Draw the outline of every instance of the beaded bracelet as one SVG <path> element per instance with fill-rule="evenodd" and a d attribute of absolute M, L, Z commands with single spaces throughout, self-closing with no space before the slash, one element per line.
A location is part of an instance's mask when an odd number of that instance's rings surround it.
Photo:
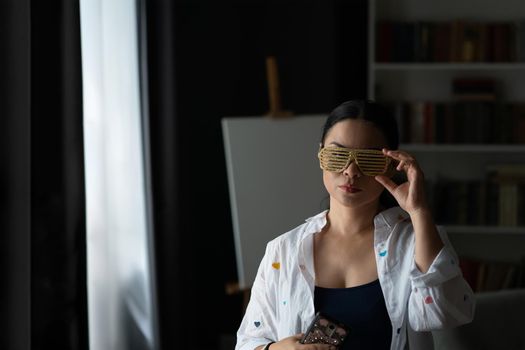
<path fill-rule="evenodd" d="M 275 343 L 275 341 L 274 343 L 273 341 L 269 343 L 264 346 L 263 350 L 269 350 L 270 346 L 271 345 Z"/>

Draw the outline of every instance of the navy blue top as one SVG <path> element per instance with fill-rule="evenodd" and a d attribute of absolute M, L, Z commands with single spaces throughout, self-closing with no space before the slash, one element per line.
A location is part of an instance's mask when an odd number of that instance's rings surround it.
<path fill-rule="evenodd" d="M 392 328 L 390 319 L 388 314 L 379 280 L 378 280 L 359 286 L 347 288 L 326 288 L 315 286 L 314 299 L 315 312 L 320 311 L 345 324 L 350 327 L 350 333 L 346 339 L 342 348 L 343 350 L 368 349 L 390 349 L 392 333 Z"/>

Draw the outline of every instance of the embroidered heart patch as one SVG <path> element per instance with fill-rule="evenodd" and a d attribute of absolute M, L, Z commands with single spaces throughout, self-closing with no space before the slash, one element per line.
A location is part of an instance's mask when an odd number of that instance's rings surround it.
<path fill-rule="evenodd" d="M 426 304 L 430 304 L 433 303 L 433 298 L 431 296 L 427 296 L 424 301 Z"/>
<path fill-rule="evenodd" d="M 254 324 L 257 328 L 258 327 L 261 325 L 261 322 L 257 321 L 255 321 Z"/>
<path fill-rule="evenodd" d="M 273 264 L 272 262 L 272 267 L 277 270 L 281 269 L 280 268 L 280 263 L 278 262 L 274 262 Z"/>

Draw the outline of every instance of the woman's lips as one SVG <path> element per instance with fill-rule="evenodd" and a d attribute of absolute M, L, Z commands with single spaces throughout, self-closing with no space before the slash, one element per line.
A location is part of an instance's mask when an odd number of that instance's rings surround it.
<path fill-rule="evenodd" d="M 349 185 L 343 185 L 338 187 L 344 191 L 344 192 L 351 193 L 356 193 L 362 191 L 362 190 L 353 186 Z"/>

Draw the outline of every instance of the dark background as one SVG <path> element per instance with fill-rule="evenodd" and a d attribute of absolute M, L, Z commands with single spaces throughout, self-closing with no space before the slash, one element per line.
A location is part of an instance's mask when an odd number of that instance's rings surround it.
<path fill-rule="evenodd" d="M 234 335 L 242 318 L 243 293 L 227 295 L 225 286 L 237 280 L 229 197 L 220 119 L 232 116 L 262 116 L 269 110 L 266 76 L 266 56 L 275 55 L 279 67 L 282 107 L 298 115 L 327 113 L 344 100 L 365 98 L 367 89 L 367 0 L 136 0 L 145 13 L 139 27 L 147 32 L 140 44 L 144 82 L 142 92 L 149 97 L 148 114 L 151 162 L 155 255 L 161 349 L 231 349 Z M 0 349 L 89 349 L 86 273 L 86 245 L 83 138 L 81 55 L 79 0 L 0 0 L 0 272 L 3 278 L 0 295 Z"/>
<path fill-rule="evenodd" d="M 83 168 L 80 38 L 78 2 L 66 0 L 44 2 L 25 0 L 5 0 L 0 2 L 0 235 L 2 285 L 0 293 L 0 349 L 88 349 L 84 191 Z"/>
<path fill-rule="evenodd" d="M 147 0 L 146 8 L 147 44 L 141 48 L 146 51 L 151 136 L 155 238 L 161 343 L 163 349 L 219 349 L 222 341 L 236 332 L 242 317 L 242 294 L 226 295 L 225 284 L 237 280 L 231 219 L 220 120 L 226 116 L 259 116 L 269 111 L 265 61 L 267 55 L 275 55 L 279 67 L 282 107 L 297 114 L 327 113 L 342 101 L 366 96 L 367 57 L 366 0 L 291 1 L 207 0 L 189 1 Z M 45 2 L 30 0 L 1 0 L 0 5 L 0 248 L 0 268 L 4 278 L 0 292 L 0 349 L 88 349 L 85 233 L 85 198 L 83 172 L 81 45 L 78 1 L 64 0 Z"/>
<path fill-rule="evenodd" d="M 158 246 L 160 331 L 164 349 L 188 345 L 179 330 L 195 334 L 195 326 L 206 331 L 198 331 L 198 342 L 190 347 L 197 349 L 217 349 L 222 334 L 235 334 L 242 317 L 242 295 L 225 295 L 225 283 L 237 280 L 230 209 L 220 119 L 226 116 L 259 116 L 269 111 L 265 65 L 266 56 L 275 54 L 280 74 L 282 107 L 297 114 L 327 113 L 343 100 L 366 97 L 367 55 L 367 14 L 366 1 L 202 1 L 179 1 L 168 6 L 164 1 L 148 2 L 148 39 L 153 167 L 156 233 Z"/>

